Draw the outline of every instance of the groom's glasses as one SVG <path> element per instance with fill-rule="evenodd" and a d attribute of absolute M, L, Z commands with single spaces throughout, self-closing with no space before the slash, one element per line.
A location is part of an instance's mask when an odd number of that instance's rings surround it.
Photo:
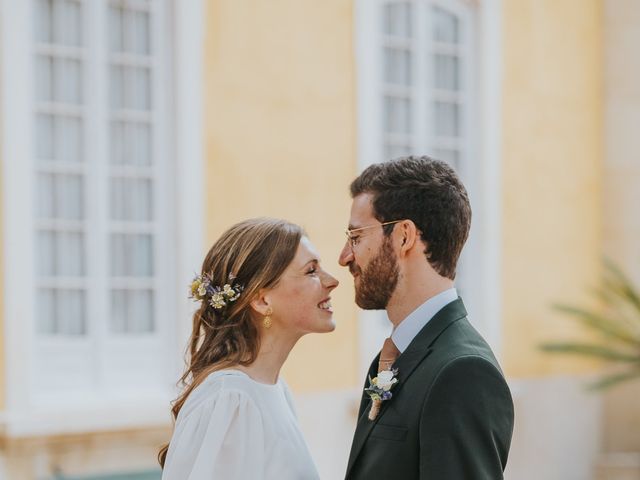
<path fill-rule="evenodd" d="M 372 225 L 350 229 L 344 230 L 348 240 L 349 245 L 353 248 L 357 246 L 359 239 L 359 235 L 354 235 L 354 232 L 359 232 L 359 231 L 377 227 L 384 227 L 382 226 L 398 223 L 404 220 L 396 220 L 394 221 L 384 222 L 380 224 Z"/>

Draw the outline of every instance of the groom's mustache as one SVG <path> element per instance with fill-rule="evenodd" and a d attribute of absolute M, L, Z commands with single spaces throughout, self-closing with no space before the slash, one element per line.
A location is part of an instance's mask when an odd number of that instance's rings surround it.
<path fill-rule="evenodd" d="M 362 271 L 360 267 L 354 262 L 350 262 L 352 263 L 349 263 L 349 270 L 353 277 L 354 276 L 357 275 L 355 274 L 361 275 Z"/>

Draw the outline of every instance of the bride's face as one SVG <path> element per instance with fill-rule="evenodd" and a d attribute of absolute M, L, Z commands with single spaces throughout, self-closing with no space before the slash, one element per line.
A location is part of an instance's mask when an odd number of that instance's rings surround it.
<path fill-rule="evenodd" d="M 319 255 L 307 237 L 302 237 L 295 256 L 282 275 L 277 285 L 268 295 L 270 299 L 273 311 L 273 320 L 283 327 L 302 335 L 313 332 L 319 333 L 333 331 L 335 327 L 330 299 L 330 292 L 338 285 L 339 281 L 321 267 Z"/>

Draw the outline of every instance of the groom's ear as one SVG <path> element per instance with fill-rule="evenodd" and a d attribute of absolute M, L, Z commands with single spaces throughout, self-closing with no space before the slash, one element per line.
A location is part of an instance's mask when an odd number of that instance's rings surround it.
<path fill-rule="evenodd" d="M 263 316 L 267 315 L 269 308 L 271 308 L 271 303 L 269 294 L 267 290 L 261 289 L 258 293 L 250 303 L 251 308 L 258 314 Z"/>
<path fill-rule="evenodd" d="M 399 223 L 397 230 L 398 239 L 400 244 L 400 256 L 405 256 L 416 246 L 416 242 L 420 242 L 420 237 L 419 232 L 414 222 L 410 220 L 404 220 Z"/>

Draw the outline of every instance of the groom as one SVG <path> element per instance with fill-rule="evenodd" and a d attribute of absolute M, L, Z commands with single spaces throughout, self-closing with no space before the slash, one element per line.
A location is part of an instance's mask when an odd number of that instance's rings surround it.
<path fill-rule="evenodd" d="M 356 302 L 362 309 L 385 309 L 393 326 L 393 332 L 371 364 L 367 377 L 377 380 L 379 387 L 392 384 L 389 399 L 371 399 L 368 393 L 363 394 L 346 474 L 348 480 L 392 479 L 467 480 L 502 480 L 512 435 L 514 415 L 511 395 L 500 368 L 489 346 L 468 321 L 465 307 L 454 286 L 456 264 L 469 232 L 471 211 L 466 191 L 453 169 L 445 163 L 425 157 L 407 157 L 370 166 L 350 184 L 352 203 L 347 242 L 340 255 L 339 263 L 349 269 L 354 278 Z M 384 398 L 389 395 L 378 389 Z M 371 386 L 368 378 L 364 388 Z"/>

